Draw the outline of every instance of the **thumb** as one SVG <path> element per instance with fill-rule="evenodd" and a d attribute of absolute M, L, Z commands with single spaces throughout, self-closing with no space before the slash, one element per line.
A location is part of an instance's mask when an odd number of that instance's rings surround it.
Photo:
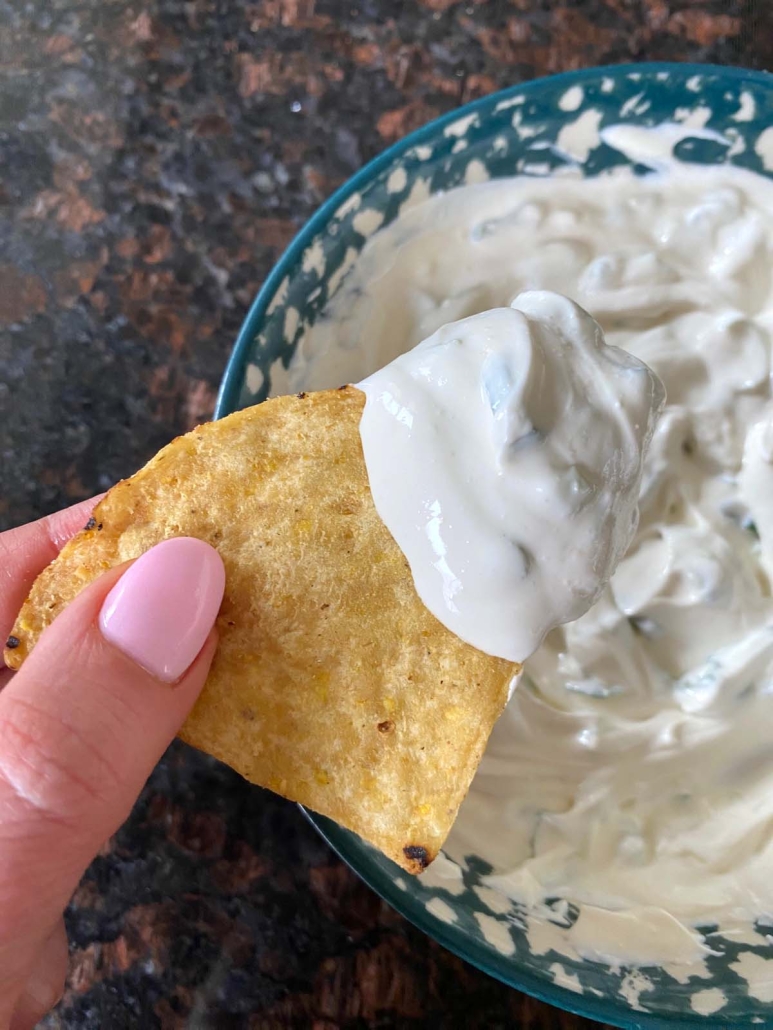
<path fill-rule="evenodd" d="M 128 567 L 112 570 L 85 589 L 42 635 L 33 653 L 0 694 L 0 1026 L 4 1026 L 36 958 L 89 862 L 104 842 L 123 822 L 153 768 L 186 717 L 203 685 L 217 644 L 213 626 L 223 595 L 225 575 L 220 555 L 206 543 L 190 538 L 174 538 L 157 545 Z"/>

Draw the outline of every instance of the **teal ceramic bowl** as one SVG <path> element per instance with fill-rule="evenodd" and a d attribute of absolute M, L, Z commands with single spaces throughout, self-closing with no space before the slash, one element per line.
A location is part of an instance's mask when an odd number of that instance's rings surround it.
<path fill-rule="evenodd" d="M 765 158 L 773 128 L 773 76 L 743 70 L 694 65 L 645 64 L 578 71 L 522 84 L 480 100 L 423 127 L 372 161 L 325 203 L 294 240 L 269 277 L 249 313 L 224 376 L 217 404 L 217 417 L 264 399 L 273 389 L 281 393 L 283 374 L 306 327 L 314 322 L 367 240 L 359 228 L 374 220 L 356 218 L 362 211 L 375 210 L 387 225 L 416 186 L 435 192 L 462 184 L 472 167 L 475 178 L 553 174 L 567 159 L 555 145 L 562 128 L 583 118 L 597 127 L 624 122 L 648 126 L 670 121 L 699 125 L 726 137 L 728 145 L 700 133 L 679 143 L 676 153 L 681 159 L 703 163 L 731 162 L 766 175 Z M 600 963 L 574 960 L 525 933 L 523 913 L 503 897 L 481 888 L 481 879 L 490 870 L 483 861 L 471 855 L 461 880 L 442 886 L 408 876 L 352 834 L 311 813 L 308 817 L 347 863 L 392 906 L 450 950 L 504 982 L 565 1009 L 623 1027 L 773 1025 L 773 949 L 764 926 L 744 944 L 717 937 L 702 974 L 672 968 L 614 969 Z M 579 157 L 584 175 L 591 176 L 627 161 L 621 154 L 600 142 Z M 751 967 L 764 972 L 750 984 L 742 973 Z"/>

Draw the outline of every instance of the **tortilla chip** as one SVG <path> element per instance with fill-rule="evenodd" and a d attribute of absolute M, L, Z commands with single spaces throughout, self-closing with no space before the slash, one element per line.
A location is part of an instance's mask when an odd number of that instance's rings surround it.
<path fill-rule="evenodd" d="M 457 814 L 518 667 L 470 647 L 439 623 L 418 598 L 407 562 L 377 514 L 370 493 L 358 431 L 365 395 L 351 386 L 337 391 L 278 398 L 203 426 L 169 444 L 136 475 L 117 484 L 97 506 L 88 525 L 37 579 L 12 631 L 19 644 L 5 651 L 6 664 L 17 670 L 44 629 L 77 593 L 107 568 L 135 558 L 163 539 L 183 535 L 201 538 L 217 548 L 226 567 L 226 590 L 218 621 L 219 645 L 206 687 L 180 734 L 185 741 L 229 764 L 249 780 L 303 804 L 358 833 L 410 872 L 420 872 L 437 854 Z"/>

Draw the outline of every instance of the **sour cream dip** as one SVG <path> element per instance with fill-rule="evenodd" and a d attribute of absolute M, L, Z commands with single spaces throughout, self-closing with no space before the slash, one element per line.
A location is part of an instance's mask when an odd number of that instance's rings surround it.
<path fill-rule="evenodd" d="M 533 653 L 549 630 L 580 617 L 595 601 L 630 544 L 636 529 L 643 457 L 665 398 L 663 386 L 646 366 L 626 352 L 606 346 L 599 325 L 573 301 L 547 290 L 521 293 L 509 307 L 496 308 L 448 324 L 359 384 L 367 398 L 360 428 L 366 465 L 376 509 L 410 563 L 418 594 L 437 618 L 464 640 L 489 654 L 521 662 Z"/>

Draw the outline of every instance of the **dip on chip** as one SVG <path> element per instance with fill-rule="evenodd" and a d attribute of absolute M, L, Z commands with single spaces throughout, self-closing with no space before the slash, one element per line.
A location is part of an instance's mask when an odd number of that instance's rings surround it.
<path fill-rule="evenodd" d="M 168 445 L 134 476 L 116 485 L 97 506 L 88 524 L 37 579 L 12 631 L 19 645 L 5 651 L 6 665 L 17 670 L 47 625 L 89 583 L 107 569 L 135 558 L 165 538 L 193 535 L 218 549 L 226 569 L 225 595 L 217 623 L 219 646 L 205 687 L 180 737 L 228 764 L 248 779 L 305 805 L 361 835 L 410 872 L 420 873 L 438 853 L 467 791 L 519 665 L 481 653 L 443 626 L 419 600 L 407 561 L 376 512 L 370 492 L 358 429 L 366 397 L 348 386 L 337 391 L 278 398 L 198 428 Z"/>

